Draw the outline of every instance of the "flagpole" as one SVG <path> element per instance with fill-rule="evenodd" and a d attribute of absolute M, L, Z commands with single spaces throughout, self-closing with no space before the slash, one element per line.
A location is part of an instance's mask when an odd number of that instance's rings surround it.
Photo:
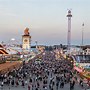
<path fill-rule="evenodd" d="M 82 45 L 83 47 L 84 37 L 84 22 L 82 25 Z"/>
<path fill-rule="evenodd" d="M 84 22 L 82 25 L 82 57 L 84 61 L 83 53 L 83 49 L 84 37 Z"/>

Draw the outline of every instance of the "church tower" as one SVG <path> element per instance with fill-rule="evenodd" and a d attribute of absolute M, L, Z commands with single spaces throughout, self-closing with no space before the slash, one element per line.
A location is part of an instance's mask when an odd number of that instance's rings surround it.
<path fill-rule="evenodd" d="M 29 28 L 26 28 L 24 31 L 24 35 L 22 35 L 22 47 L 23 51 L 30 51 L 31 43 L 31 37 L 29 32 Z"/>

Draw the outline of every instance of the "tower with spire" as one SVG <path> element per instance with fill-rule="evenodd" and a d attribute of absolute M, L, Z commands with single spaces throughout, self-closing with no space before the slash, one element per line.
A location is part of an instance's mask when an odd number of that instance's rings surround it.
<path fill-rule="evenodd" d="M 71 43 L 71 16 L 72 18 L 71 10 L 68 10 L 68 16 L 67 14 L 68 20 L 68 28 L 67 41 L 68 51 L 70 51 Z"/>
<path fill-rule="evenodd" d="M 24 31 L 24 35 L 22 35 L 22 47 L 23 51 L 30 51 L 31 43 L 31 37 L 29 32 L 29 28 L 26 28 Z"/>

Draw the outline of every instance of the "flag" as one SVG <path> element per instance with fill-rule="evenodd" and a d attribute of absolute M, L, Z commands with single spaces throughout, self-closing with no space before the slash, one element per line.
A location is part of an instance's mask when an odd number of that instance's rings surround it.
<path fill-rule="evenodd" d="M 81 25 L 84 26 L 84 23 Z"/>

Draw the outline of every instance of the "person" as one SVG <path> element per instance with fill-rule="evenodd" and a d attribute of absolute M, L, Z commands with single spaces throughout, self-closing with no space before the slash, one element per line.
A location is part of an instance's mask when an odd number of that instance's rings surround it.
<path fill-rule="evenodd" d="M 28 86 L 28 90 L 30 90 L 30 83 Z"/>
<path fill-rule="evenodd" d="M 58 90 L 59 82 L 56 82 L 56 89 Z"/>
<path fill-rule="evenodd" d="M 46 86 L 44 90 L 47 90 L 47 88 Z"/>
<path fill-rule="evenodd" d="M 71 80 L 70 83 L 70 90 L 73 90 L 73 84 Z"/>
<path fill-rule="evenodd" d="M 25 80 L 25 84 L 26 86 L 28 82 L 26 81 L 28 80 Z"/>
<path fill-rule="evenodd" d="M 79 84 L 83 87 L 83 82 L 80 78 L 80 80 Z"/>
<path fill-rule="evenodd" d="M 9 90 L 11 90 L 10 85 L 9 86 Z"/>
<path fill-rule="evenodd" d="M 35 90 L 38 90 L 37 86 Z"/>
<path fill-rule="evenodd" d="M 19 84 L 17 80 L 16 79 L 16 88 Z"/>
<path fill-rule="evenodd" d="M 24 81 L 22 79 L 22 84 L 23 88 L 25 85 L 24 86 Z"/>
<path fill-rule="evenodd" d="M 74 89 L 75 81 L 73 79 L 72 85 L 73 90 Z"/>
<path fill-rule="evenodd" d="M 14 78 L 11 82 L 12 88 L 14 85 Z"/>
<path fill-rule="evenodd" d="M 51 90 L 54 90 L 52 86 Z"/>
<path fill-rule="evenodd" d="M 60 85 L 60 88 L 63 88 L 64 86 L 64 82 L 62 81 Z"/>
<path fill-rule="evenodd" d="M 32 83 L 32 78 L 30 76 L 29 82 Z"/>
<path fill-rule="evenodd" d="M 2 80 L 1 86 L 1 90 L 3 90 L 3 82 Z"/>
<path fill-rule="evenodd" d="M 4 84 L 2 80 L 1 86 L 2 88 Z"/>

